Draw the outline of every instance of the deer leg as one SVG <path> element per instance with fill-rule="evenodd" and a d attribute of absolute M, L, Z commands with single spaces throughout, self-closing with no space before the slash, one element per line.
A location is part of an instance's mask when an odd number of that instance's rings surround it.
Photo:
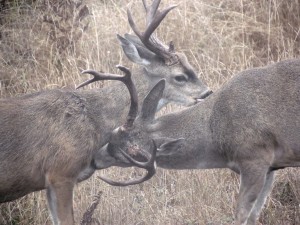
<path fill-rule="evenodd" d="M 257 220 L 258 220 L 260 213 L 266 201 L 266 200 L 272 189 L 272 185 L 274 180 L 275 171 L 270 171 L 266 176 L 266 180 L 262 190 L 258 197 L 247 222 L 247 225 L 255 225 Z"/>
<path fill-rule="evenodd" d="M 260 166 L 258 162 L 253 162 L 247 165 L 247 163 L 243 162 L 241 173 L 241 180 L 239 196 L 237 206 L 235 220 L 235 225 L 245 225 L 250 215 L 252 209 L 256 202 L 258 197 L 262 191 L 265 184 L 266 178 L 268 171 L 268 167 L 264 166 Z"/>
<path fill-rule="evenodd" d="M 74 181 L 67 178 L 63 178 L 57 179 L 58 178 L 47 179 L 47 198 L 49 207 L 54 225 L 74 225 L 73 207 L 72 203 L 73 197 L 73 193 Z"/>

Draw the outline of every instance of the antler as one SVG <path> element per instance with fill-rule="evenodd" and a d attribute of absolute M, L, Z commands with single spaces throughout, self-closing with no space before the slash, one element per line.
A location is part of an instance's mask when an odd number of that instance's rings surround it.
<path fill-rule="evenodd" d="M 134 32 L 139 38 L 144 45 L 150 50 L 164 59 L 168 65 L 172 65 L 178 63 L 178 58 L 175 52 L 174 46 L 171 41 L 168 47 L 152 35 L 155 30 L 160 24 L 165 17 L 171 10 L 178 5 L 172 5 L 160 12 L 158 9 L 159 3 L 160 5 L 160 0 L 154 0 L 149 8 L 146 3 L 146 0 L 142 0 L 146 13 L 146 22 L 147 26 L 145 31 L 141 32 L 138 30 L 136 25 L 132 18 L 131 11 L 127 9 L 128 21 L 131 27 Z"/>
<path fill-rule="evenodd" d="M 135 180 L 120 182 L 111 180 L 108 178 L 101 176 L 99 176 L 100 179 L 111 185 L 116 186 L 125 186 L 138 184 L 143 182 L 151 178 L 156 172 L 156 164 L 155 159 L 156 157 L 157 147 L 154 141 L 152 140 L 153 143 L 152 148 L 151 155 L 149 161 L 145 162 L 141 162 L 137 161 L 120 148 L 119 149 L 126 159 L 130 161 L 133 165 L 134 166 L 145 169 L 147 170 L 147 174 L 143 177 L 139 179 Z"/>
<path fill-rule="evenodd" d="M 104 73 L 100 73 L 96 71 L 92 70 L 85 70 L 80 73 L 84 74 L 88 73 L 94 76 L 93 78 L 89 80 L 84 82 L 75 88 L 77 89 L 99 80 L 118 80 L 124 83 L 128 89 L 130 94 L 131 100 L 130 108 L 124 128 L 126 129 L 132 126 L 134 121 L 137 116 L 138 110 L 138 97 L 136 89 L 134 84 L 131 78 L 131 73 L 129 69 L 123 66 L 119 65 L 115 66 L 120 70 L 126 74 L 122 76 L 114 74 Z"/>

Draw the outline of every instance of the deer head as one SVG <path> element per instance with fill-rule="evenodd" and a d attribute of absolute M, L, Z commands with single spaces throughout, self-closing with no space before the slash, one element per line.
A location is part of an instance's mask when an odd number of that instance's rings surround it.
<path fill-rule="evenodd" d="M 190 106 L 200 101 L 213 92 L 200 80 L 199 80 L 195 71 L 188 61 L 186 56 L 182 53 L 176 52 L 172 42 L 167 46 L 155 36 L 152 34 L 155 30 L 170 11 L 177 6 L 170 6 L 162 11 L 157 10 L 161 0 L 154 0 L 150 6 L 147 7 L 146 0 L 143 0 L 143 4 L 146 12 L 146 30 L 143 32 L 139 31 L 132 17 L 130 10 L 127 11 L 129 24 L 136 35 L 125 34 L 124 37 L 117 35 L 124 52 L 128 59 L 142 67 L 144 75 L 148 80 L 152 88 L 161 78 L 166 80 L 165 90 L 158 107 L 159 108 L 170 102 L 174 102 L 186 106 Z"/>

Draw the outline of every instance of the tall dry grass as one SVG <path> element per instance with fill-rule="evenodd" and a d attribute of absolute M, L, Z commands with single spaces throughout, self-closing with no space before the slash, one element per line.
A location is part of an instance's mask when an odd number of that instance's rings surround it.
<path fill-rule="evenodd" d="M 140 25 L 143 26 L 144 15 L 139 0 L 70 0 L 66 1 L 52 0 L 5 0 L 6 8 L 1 8 L 0 21 L 0 97 L 15 96 L 40 90 L 56 88 L 71 88 L 83 80 L 79 73 L 80 69 L 92 68 L 109 72 L 117 72 L 113 66 L 120 63 L 130 67 L 134 66 L 124 56 L 115 37 L 116 32 L 122 34 L 130 31 L 126 18 L 126 8 L 129 3 Z M 300 43 L 299 33 L 300 29 L 300 0 L 254 0 L 250 1 L 222 0 L 164 0 L 161 5 L 180 4 L 167 18 L 158 30 L 158 35 L 165 41 L 173 40 L 178 49 L 186 53 L 202 79 L 213 89 L 217 89 L 237 72 L 245 69 L 264 65 L 285 59 L 299 57 Z M 209 170 L 169 171 L 159 169 L 157 175 L 148 182 L 131 187 L 121 188 L 108 186 L 97 178 L 97 174 L 104 173 L 116 179 L 126 179 L 141 174 L 141 170 L 111 168 L 100 172 L 75 188 L 74 207 L 76 220 L 79 225 L 84 212 L 88 209 L 97 193 L 102 190 L 99 204 L 93 215 L 93 224 L 180 225 L 213 224 L 230 224 L 233 220 L 233 216 L 239 183 L 238 176 L 228 170 Z M 272 193 L 260 218 L 260 223 L 272 225 L 276 224 L 293 225 L 300 224 L 300 172 L 296 169 L 287 169 L 279 172 Z M 0 205 L 0 224 L 51 224 L 46 205 L 44 192 L 36 192 L 16 201 Z M 166 111 L 171 111 L 173 107 L 168 107 Z"/>

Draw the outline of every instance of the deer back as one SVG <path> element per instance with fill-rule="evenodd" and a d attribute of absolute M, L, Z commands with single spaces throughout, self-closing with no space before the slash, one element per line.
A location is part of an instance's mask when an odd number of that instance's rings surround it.
<path fill-rule="evenodd" d="M 221 89 L 218 93 L 212 112 L 210 122 L 210 126 L 214 129 L 213 138 L 215 142 L 220 143 L 224 152 L 228 151 L 234 146 L 236 153 L 243 154 L 239 150 L 238 146 L 249 145 L 244 147 L 248 149 L 252 148 L 254 143 L 264 143 L 276 150 L 293 153 L 298 152 L 299 155 L 300 119 L 300 60 L 288 60 L 268 66 L 244 71 L 239 74 Z"/>

